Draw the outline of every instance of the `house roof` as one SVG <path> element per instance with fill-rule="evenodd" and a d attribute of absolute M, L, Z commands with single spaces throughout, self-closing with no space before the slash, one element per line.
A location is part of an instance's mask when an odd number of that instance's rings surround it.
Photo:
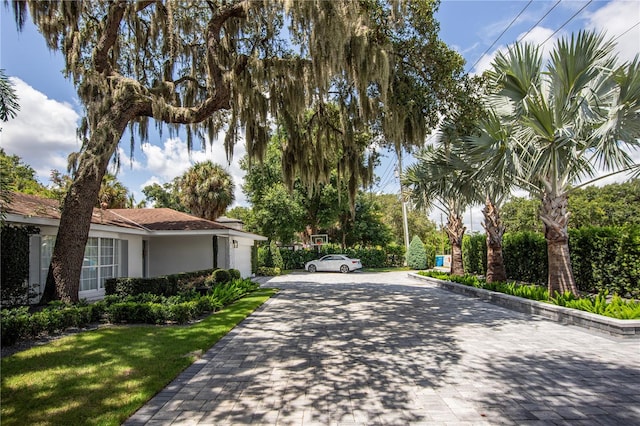
<path fill-rule="evenodd" d="M 111 213 L 139 226 L 145 229 L 154 231 L 175 230 L 205 230 L 228 229 L 228 227 L 218 223 L 197 217 L 168 208 L 145 208 L 143 209 L 108 209 Z"/>
<path fill-rule="evenodd" d="M 122 209 L 102 209 L 94 208 L 91 222 L 92 224 L 107 225 L 150 232 L 161 231 L 173 232 L 188 231 L 219 231 L 214 233 L 223 233 L 227 235 L 235 235 L 248 237 L 259 240 L 266 239 L 265 237 L 239 230 L 233 227 L 166 208 Z M 61 214 L 58 201 L 37 196 L 19 193 L 11 193 L 11 200 L 9 204 L 2 203 L 2 208 L 6 213 L 30 218 L 39 218 L 60 220 Z"/>
<path fill-rule="evenodd" d="M 9 214 L 14 214 L 19 216 L 60 220 L 61 214 L 59 202 L 57 200 L 44 198 L 38 196 L 20 193 L 10 193 L 10 204 L 1 203 L 3 211 Z M 92 214 L 91 223 L 96 224 L 107 225 L 138 229 L 139 227 L 111 213 L 111 211 L 94 208 Z"/>

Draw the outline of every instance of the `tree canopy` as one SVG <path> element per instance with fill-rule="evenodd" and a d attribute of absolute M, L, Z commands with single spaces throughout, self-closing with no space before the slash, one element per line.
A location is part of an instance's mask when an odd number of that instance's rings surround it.
<path fill-rule="evenodd" d="M 39 1 L 13 2 L 17 25 L 22 27 L 28 12 L 51 49 L 61 51 L 65 59 L 64 73 L 75 82 L 86 113 L 79 130 L 83 140 L 81 151 L 71 159 L 77 164 L 73 183 L 66 196 L 43 303 L 52 298 L 75 301 L 90 220 L 91 204 L 99 192 L 100 182 L 127 126 L 144 141 L 148 136 L 150 122 L 174 132 L 185 125 L 189 148 L 195 136 L 205 143 L 223 131 L 227 155 L 242 136 L 251 159 L 260 158 L 266 150 L 272 118 L 283 122 L 289 137 L 283 153 L 286 159 L 285 178 L 298 173 L 307 186 L 327 181 L 324 153 L 339 143 L 342 167 L 339 178 L 349 182 L 348 188 L 352 201 L 358 188 L 353 184 L 360 153 L 367 148 L 359 135 L 372 131 L 407 144 L 422 144 L 428 123 L 422 114 L 406 115 L 407 105 L 389 101 L 400 88 L 396 83 L 401 62 L 411 64 L 415 52 L 414 69 L 421 71 L 401 76 L 430 92 L 419 105 L 437 110 L 447 108 L 447 102 L 439 102 L 461 72 L 462 59 L 438 40 L 434 14 L 438 1 L 404 2 L 391 0 L 355 1 L 293 1 L 251 0 L 192 2 L 156 1 Z M 305 124 L 309 108 L 315 110 L 319 130 L 311 132 Z M 311 146 L 319 149 L 315 167 L 302 162 Z M 339 127 L 335 128 L 334 109 L 327 105 L 336 105 Z"/>

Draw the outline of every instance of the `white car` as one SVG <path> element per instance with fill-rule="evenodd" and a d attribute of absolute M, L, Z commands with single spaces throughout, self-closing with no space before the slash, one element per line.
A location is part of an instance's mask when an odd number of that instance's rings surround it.
<path fill-rule="evenodd" d="M 305 264 L 305 270 L 310 272 L 323 271 L 338 272 L 347 273 L 362 268 L 362 264 L 360 260 L 350 258 L 344 255 L 336 254 L 330 254 L 332 255 L 327 255 L 317 260 L 310 261 Z"/>

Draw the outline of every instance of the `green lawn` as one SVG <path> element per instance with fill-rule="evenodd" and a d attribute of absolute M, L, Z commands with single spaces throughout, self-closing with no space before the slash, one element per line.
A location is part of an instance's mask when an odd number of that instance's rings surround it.
<path fill-rule="evenodd" d="M 186 326 L 115 326 L 68 336 L 45 345 L 32 348 L 3 359 L 1 363 L 1 420 L 3 425 L 119 425 L 195 360 L 195 353 L 204 352 L 276 292 L 272 289 L 260 289 L 198 323 Z"/>

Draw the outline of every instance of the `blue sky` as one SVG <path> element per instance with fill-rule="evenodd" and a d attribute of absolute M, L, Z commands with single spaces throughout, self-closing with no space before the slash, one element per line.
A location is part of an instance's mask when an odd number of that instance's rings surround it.
<path fill-rule="evenodd" d="M 581 29 L 596 29 L 616 38 L 621 59 L 630 59 L 640 51 L 640 0 L 584 1 L 559 0 L 471 1 L 443 0 L 437 15 L 441 39 L 464 56 L 467 62 L 465 70 L 471 73 L 478 73 L 487 69 L 495 53 L 520 39 L 542 45 L 543 49 L 550 49 L 556 39 Z M 66 171 L 66 159 L 68 154 L 80 148 L 74 132 L 82 110 L 71 82 L 62 76 L 63 60 L 61 54 L 48 51 L 41 36 L 30 22 L 22 33 L 18 33 L 14 24 L 12 11 L 3 4 L 0 8 L 0 65 L 11 78 L 20 98 L 21 110 L 17 118 L 1 124 L 0 145 L 9 154 L 16 154 L 35 169 L 41 182 L 48 184 L 51 169 Z M 221 164 L 227 164 L 221 142 L 215 142 L 212 148 L 205 150 L 196 149 L 189 155 L 186 149 L 186 140 L 177 138 L 170 139 L 165 131 L 163 138 L 152 136 L 149 144 L 135 146 L 133 160 L 129 155 L 129 137 L 125 136 L 120 146 L 122 162 L 118 177 L 134 194 L 137 201 L 144 199 L 141 189 L 144 185 L 154 182 L 164 183 L 174 178 L 195 162 L 209 159 Z M 386 153 L 376 172 L 380 180 L 374 188 L 375 192 L 396 193 L 400 190 L 395 172 L 397 159 L 394 154 Z M 237 163 L 244 153 L 242 147 L 237 146 L 232 164 L 227 167 L 236 182 L 236 204 L 247 205 L 239 187 L 242 182 L 242 173 Z M 480 230 L 480 213 L 478 208 L 464 218 L 469 229 Z M 432 216 L 439 223 L 439 212 Z"/>

